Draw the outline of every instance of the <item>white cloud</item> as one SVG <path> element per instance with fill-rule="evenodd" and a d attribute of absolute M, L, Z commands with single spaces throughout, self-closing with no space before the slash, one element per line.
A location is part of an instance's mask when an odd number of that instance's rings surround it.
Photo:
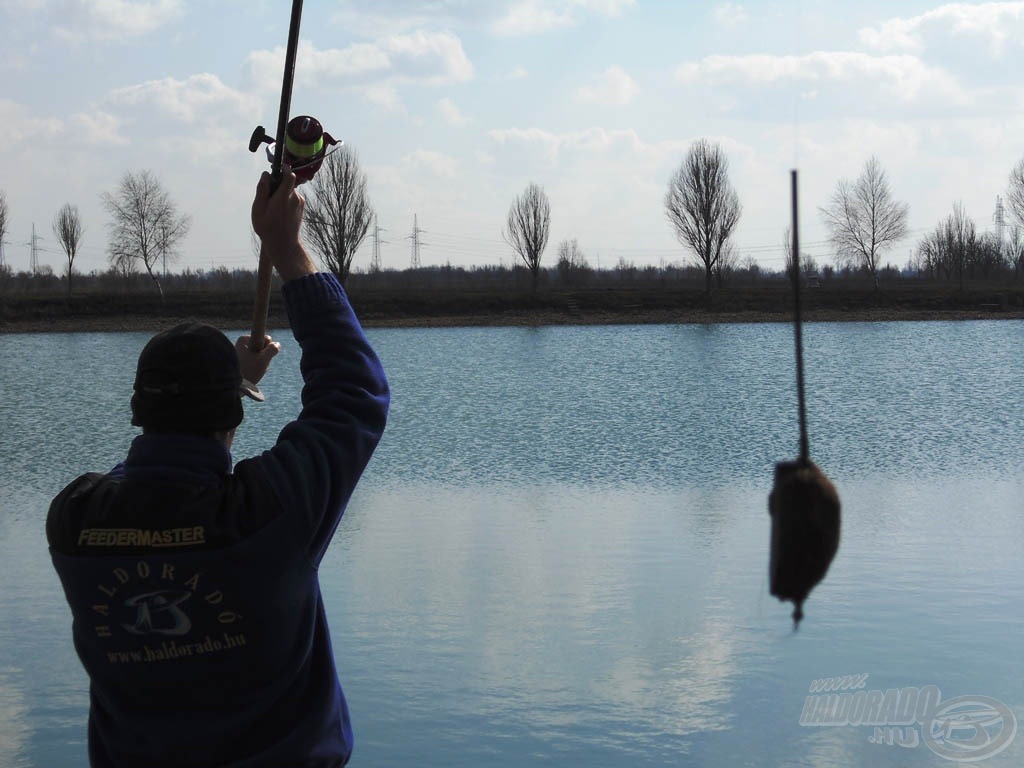
<path fill-rule="evenodd" d="M 609 68 L 591 84 L 580 88 L 575 95 L 580 102 L 597 104 L 605 106 L 623 106 L 631 102 L 640 90 L 637 84 L 622 68 L 613 66 Z"/>
<path fill-rule="evenodd" d="M 557 9 L 551 7 L 540 0 L 525 0 L 510 8 L 504 16 L 494 23 L 493 28 L 496 33 L 504 35 L 514 36 L 535 34 L 553 29 L 572 26 L 574 22 L 572 16 L 567 8 Z"/>
<path fill-rule="evenodd" d="M 862 88 L 868 91 L 881 90 L 888 96 L 896 96 L 907 101 L 928 97 L 947 103 L 963 104 L 968 101 L 967 95 L 954 78 L 942 70 L 928 66 L 917 58 L 909 55 L 877 56 L 856 52 L 822 51 L 799 56 L 753 55 L 741 56 L 709 56 L 699 61 L 684 64 L 676 70 L 676 79 L 685 83 L 752 85 L 789 82 L 832 83 Z"/>
<path fill-rule="evenodd" d="M 344 49 L 329 49 L 321 51 L 308 41 L 301 41 L 297 51 L 296 78 L 311 86 L 321 80 L 328 80 L 334 83 L 348 81 L 354 84 L 363 83 L 375 76 L 379 77 L 388 74 L 392 65 L 386 53 L 376 44 L 354 44 Z M 272 91 L 279 89 L 285 56 L 285 47 L 278 47 L 272 50 L 260 50 L 251 52 L 246 59 L 255 82 Z"/>
<path fill-rule="evenodd" d="M 344 49 L 318 49 L 310 42 L 301 42 L 297 55 L 296 78 L 308 86 L 354 87 L 373 82 L 402 81 L 439 85 L 472 80 L 474 69 L 466 54 L 458 37 L 449 32 L 434 33 L 419 31 L 406 35 L 395 35 L 369 43 L 354 44 Z M 275 91 L 278 87 L 285 54 L 283 46 L 271 50 L 254 51 L 247 56 L 251 72 L 256 81 Z"/>
<path fill-rule="evenodd" d="M 14 13 L 31 14 L 43 10 L 55 0 L 0 0 L 0 10 L 9 13 Z"/>
<path fill-rule="evenodd" d="M 749 20 L 749 16 L 742 5 L 726 2 L 718 5 L 714 8 L 713 15 L 716 22 L 722 26 L 731 27 L 737 26 Z"/>
<path fill-rule="evenodd" d="M 488 131 L 488 136 L 502 146 L 521 144 L 532 144 L 541 146 L 545 156 L 552 159 L 556 156 L 560 147 L 566 140 L 566 136 L 534 128 L 525 129 L 515 128 L 495 129 Z"/>
<path fill-rule="evenodd" d="M 454 102 L 449 98 L 446 97 L 439 100 L 436 104 L 436 108 L 446 122 L 454 126 L 465 125 L 469 121 Z"/>
<path fill-rule="evenodd" d="M 52 29 L 56 35 L 71 40 L 94 39 L 112 39 L 145 35 L 183 16 L 184 9 L 182 0 L 64 0 L 60 2 L 52 0 L 48 4 L 55 21 Z"/>
<path fill-rule="evenodd" d="M 610 17 L 615 17 L 621 14 L 625 10 L 636 5 L 636 0 L 570 0 L 570 5 L 591 12 Z"/>
<path fill-rule="evenodd" d="M 474 69 L 466 54 L 458 37 L 451 33 L 431 33 L 420 31 L 411 34 L 387 38 L 381 43 L 394 63 L 396 74 L 406 79 L 423 80 L 430 84 L 441 84 L 471 80 L 474 74 Z"/>
<path fill-rule="evenodd" d="M 16 73 L 21 73 L 25 72 L 29 69 L 30 63 L 29 57 L 21 53 L 12 51 L 7 51 L 0 59 L 0 71 Z"/>
<path fill-rule="evenodd" d="M 458 172 L 458 161 L 451 156 L 436 152 L 424 150 L 417 150 L 401 158 L 400 167 L 404 170 L 422 173 L 441 178 L 454 178 Z"/>
<path fill-rule="evenodd" d="M 0 98 L 0 124 L 4 125 L 5 139 L 12 156 L 21 155 L 29 156 L 41 144 L 49 146 L 59 146 L 64 162 L 71 156 L 83 153 L 89 155 L 95 147 L 127 146 L 129 142 L 120 130 L 122 123 L 117 117 L 105 111 L 78 112 L 67 117 L 47 117 L 32 113 L 25 105 L 9 100 Z M 59 170 L 67 170 L 58 163 L 55 168 Z"/>
<path fill-rule="evenodd" d="M 74 141 L 81 141 L 90 145 L 124 145 L 129 142 L 120 132 L 121 122 L 116 116 L 104 111 L 97 111 L 90 113 L 77 113 L 72 115 L 68 122 L 69 131 Z"/>
<path fill-rule="evenodd" d="M 385 3 L 378 0 L 337 0 L 337 9 L 329 19 L 332 23 L 349 31 L 373 37 L 420 28 L 450 28 L 487 27 L 502 35 L 524 35 L 577 24 L 585 14 L 613 17 L 636 5 L 636 0 L 485 0 L 429 0 L 389 0 Z"/>
<path fill-rule="evenodd" d="M 347 30 L 373 37 L 377 37 L 429 26 L 450 28 L 456 26 L 484 22 L 496 12 L 495 3 L 476 0 L 432 0 L 428 3 L 418 0 L 389 0 L 385 3 L 378 0 L 337 0 L 337 9 L 331 17 L 332 23 Z"/>
<path fill-rule="evenodd" d="M 35 116 L 22 104 L 6 99 L 0 98 L 0 122 L 4 127 L 5 143 L 16 148 L 22 141 L 32 141 L 37 147 L 40 142 L 44 143 L 62 136 L 65 129 L 63 121 L 55 118 L 46 118 Z"/>
<path fill-rule="evenodd" d="M 262 105 L 258 99 L 224 85 L 217 76 L 210 74 L 199 74 L 182 81 L 171 78 L 148 81 L 138 85 L 118 89 L 110 93 L 107 99 L 109 104 L 124 107 L 141 107 L 147 110 L 154 108 L 163 115 L 187 123 L 213 119 L 226 113 L 233 116 L 258 115 Z"/>
<path fill-rule="evenodd" d="M 594 14 L 614 18 L 635 4 L 635 0 L 562 0 L 555 2 L 551 0 L 519 0 L 506 10 L 492 25 L 492 30 L 501 35 L 516 36 L 530 35 L 554 29 L 573 26 L 579 23 L 581 14 Z"/>
<path fill-rule="evenodd" d="M 396 89 L 393 84 L 387 83 L 380 83 L 359 88 L 358 90 L 370 103 L 375 104 L 391 111 L 405 111 L 401 102 Z"/>
<path fill-rule="evenodd" d="M 181 158 L 173 162 L 177 171 L 184 163 L 199 164 L 208 167 L 230 163 L 229 158 L 237 158 L 246 145 L 245 140 L 264 111 L 263 102 L 256 96 L 227 87 L 213 74 L 198 74 L 183 80 L 172 78 L 151 81 L 111 91 L 102 102 L 103 112 L 112 116 L 113 124 L 121 125 L 133 152 L 143 152 L 150 157 Z M 93 122 L 101 128 L 103 118 L 93 116 Z"/>
<path fill-rule="evenodd" d="M 664 157 L 682 152 L 689 146 L 687 142 L 673 141 L 650 144 L 643 141 L 634 129 L 608 130 L 597 126 L 579 131 L 556 133 L 536 128 L 523 129 L 519 128 L 495 129 L 488 132 L 488 136 L 500 146 L 531 145 L 539 147 L 542 155 L 548 162 L 555 162 L 563 154 L 600 154 L 611 159 L 641 159 L 662 161 Z"/>
<path fill-rule="evenodd" d="M 955 35 L 980 37 L 991 46 L 994 52 L 1000 53 L 1009 39 L 1020 40 L 1024 34 L 1024 2 L 990 2 L 977 4 L 956 3 L 944 5 L 920 15 L 908 18 L 892 18 L 876 26 L 860 29 L 859 36 L 862 42 L 871 47 L 882 51 L 901 50 L 919 52 L 925 49 L 924 35 L 930 31 L 949 32 Z"/>

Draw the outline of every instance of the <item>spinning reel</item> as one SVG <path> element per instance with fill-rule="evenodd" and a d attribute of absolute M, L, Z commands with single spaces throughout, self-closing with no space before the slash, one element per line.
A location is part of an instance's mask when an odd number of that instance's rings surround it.
<path fill-rule="evenodd" d="M 335 139 L 328 133 L 324 131 L 320 122 L 315 118 L 303 115 L 292 118 L 287 124 L 282 159 L 282 164 L 288 167 L 296 176 L 296 183 L 300 184 L 312 179 L 321 166 L 326 156 L 343 145 L 343 141 Z M 267 134 L 265 128 L 261 125 L 256 127 L 249 141 L 249 151 L 254 153 L 258 151 L 261 144 L 267 144 L 266 151 L 268 159 L 273 163 L 274 154 L 270 146 L 275 143 L 275 139 Z"/>

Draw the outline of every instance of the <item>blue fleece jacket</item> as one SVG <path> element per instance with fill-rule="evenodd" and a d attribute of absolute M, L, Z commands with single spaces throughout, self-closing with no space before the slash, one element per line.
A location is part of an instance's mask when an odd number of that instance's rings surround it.
<path fill-rule="evenodd" d="M 233 467 L 225 445 L 211 438 L 146 433 L 134 440 L 124 463 L 108 474 L 86 474 L 69 485 L 52 503 L 46 526 L 52 556 L 72 612 L 75 648 L 90 677 L 89 754 L 93 768 L 342 766 L 353 749 L 349 713 L 337 675 L 318 578 L 318 567 L 347 503 L 384 430 L 390 395 L 381 363 L 368 342 L 340 284 L 330 275 L 316 274 L 286 283 L 283 290 L 294 336 L 302 349 L 301 369 L 304 382 L 301 415 L 282 430 L 274 448 Z"/>

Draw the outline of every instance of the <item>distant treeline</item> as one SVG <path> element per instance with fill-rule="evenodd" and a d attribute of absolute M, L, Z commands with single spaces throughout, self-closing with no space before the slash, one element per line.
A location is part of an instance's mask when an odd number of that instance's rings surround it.
<path fill-rule="evenodd" d="M 440 267 L 350 273 L 345 286 L 362 321 L 375 326 L 454 324 L 495 325 L 628 322 L 647 323 L 786 320 L 792 312 L 793 290 L 785 274 L 753 268 L 732 271 L 724 288 L 707 292 L 704 270 L 696 267 L 657 267 L 567 271 L 553 268 L 541 270 L 537 286 L 526 267 Z M 162 326 L 168 318 L 190 317 L 225 326 L 244 326 L 251 318 L 257 278 L 254 271 L 219 269 L 168 273 L 162 298 L 148 275 L 100 273 L 75 276 L 72 295 L 66 293 L 66 279 L 49 273 L 6 273 L 0 281 L 0 328 L 5 330 L 140 329 Z M 1011 269 L 967 276 L 961 285 L 959 278 L 891 268 L 880 270 L 877 281 L 865 271 L 825 269 L 803 275 L 805 310 L 822 319 L 929 319 L 947 317 L 1024 317 L 1024 280 Z M 270 309 L 271 327 L 282 327 L 288 323 L 279 291 L 273 291 Z"/>
<path fill-rule="evenodd" d="M 860 288 L 866 286 L 881 289 L 921 285 L 946 285 L 963 288 L 978 284 L 1015 286 L 1024 280 L 1024 262 L 1000 258 L 996 249 L 979 248 L 975 258 L 964 258 L 959 269 L 933 263 L 912 263 L 900 270 L 892 265 L 879 269 L 875 280 L 865 269 L 820 267 L 806 255 L 801 261 L 802 283 L 810 289 L 830 287 Z M 534 289 L 531 272 L 524 266 L 482 266 L 466 267 L 447 265 L 398 270 L 351 270 L 345 281 L 348 291 L 449 291 L 454 290 L 521 291 Z M 697 289 L 705 287 L 705 269 L 689 265 L 636 266 L 622 261 L 615 267 L 605 270 L 563 262 L 538 271 L 537 290 L 563 290 L 630 287 Z M 166 294 L 249 292 L 256 283 L 255 270 L 216 268 L 169 272 L 159 278 Z M 73 273 L 73 294 L 151 294 L 155 303 L 161 300 L 152 280 L 146 273 L 113 270 Z M 0 295 L 11 297 L 22 295 L 54 295 L 67 292 L 67 277 L 45 266 L 35 273 L 0 266 Z M 724 279 L 722 290 L 786 283 L 789 275 L 781 271 L 770 271 L 752 262 L 731 269 Z"/>

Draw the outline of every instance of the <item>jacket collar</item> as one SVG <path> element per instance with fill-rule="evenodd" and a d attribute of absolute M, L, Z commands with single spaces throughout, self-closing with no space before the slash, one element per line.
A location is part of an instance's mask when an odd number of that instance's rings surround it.
<path fill-rule="evenodd" d="M 214 438 L 186 435 L 150 433 L 138 436 L 133 441 L 123 467 L 124 477 L 132 480 L 218 484 L 232 472 L 232 458 L 230 452 L 222 442 Z M 120 474 L 118 466 L 113 474 Z"/>

